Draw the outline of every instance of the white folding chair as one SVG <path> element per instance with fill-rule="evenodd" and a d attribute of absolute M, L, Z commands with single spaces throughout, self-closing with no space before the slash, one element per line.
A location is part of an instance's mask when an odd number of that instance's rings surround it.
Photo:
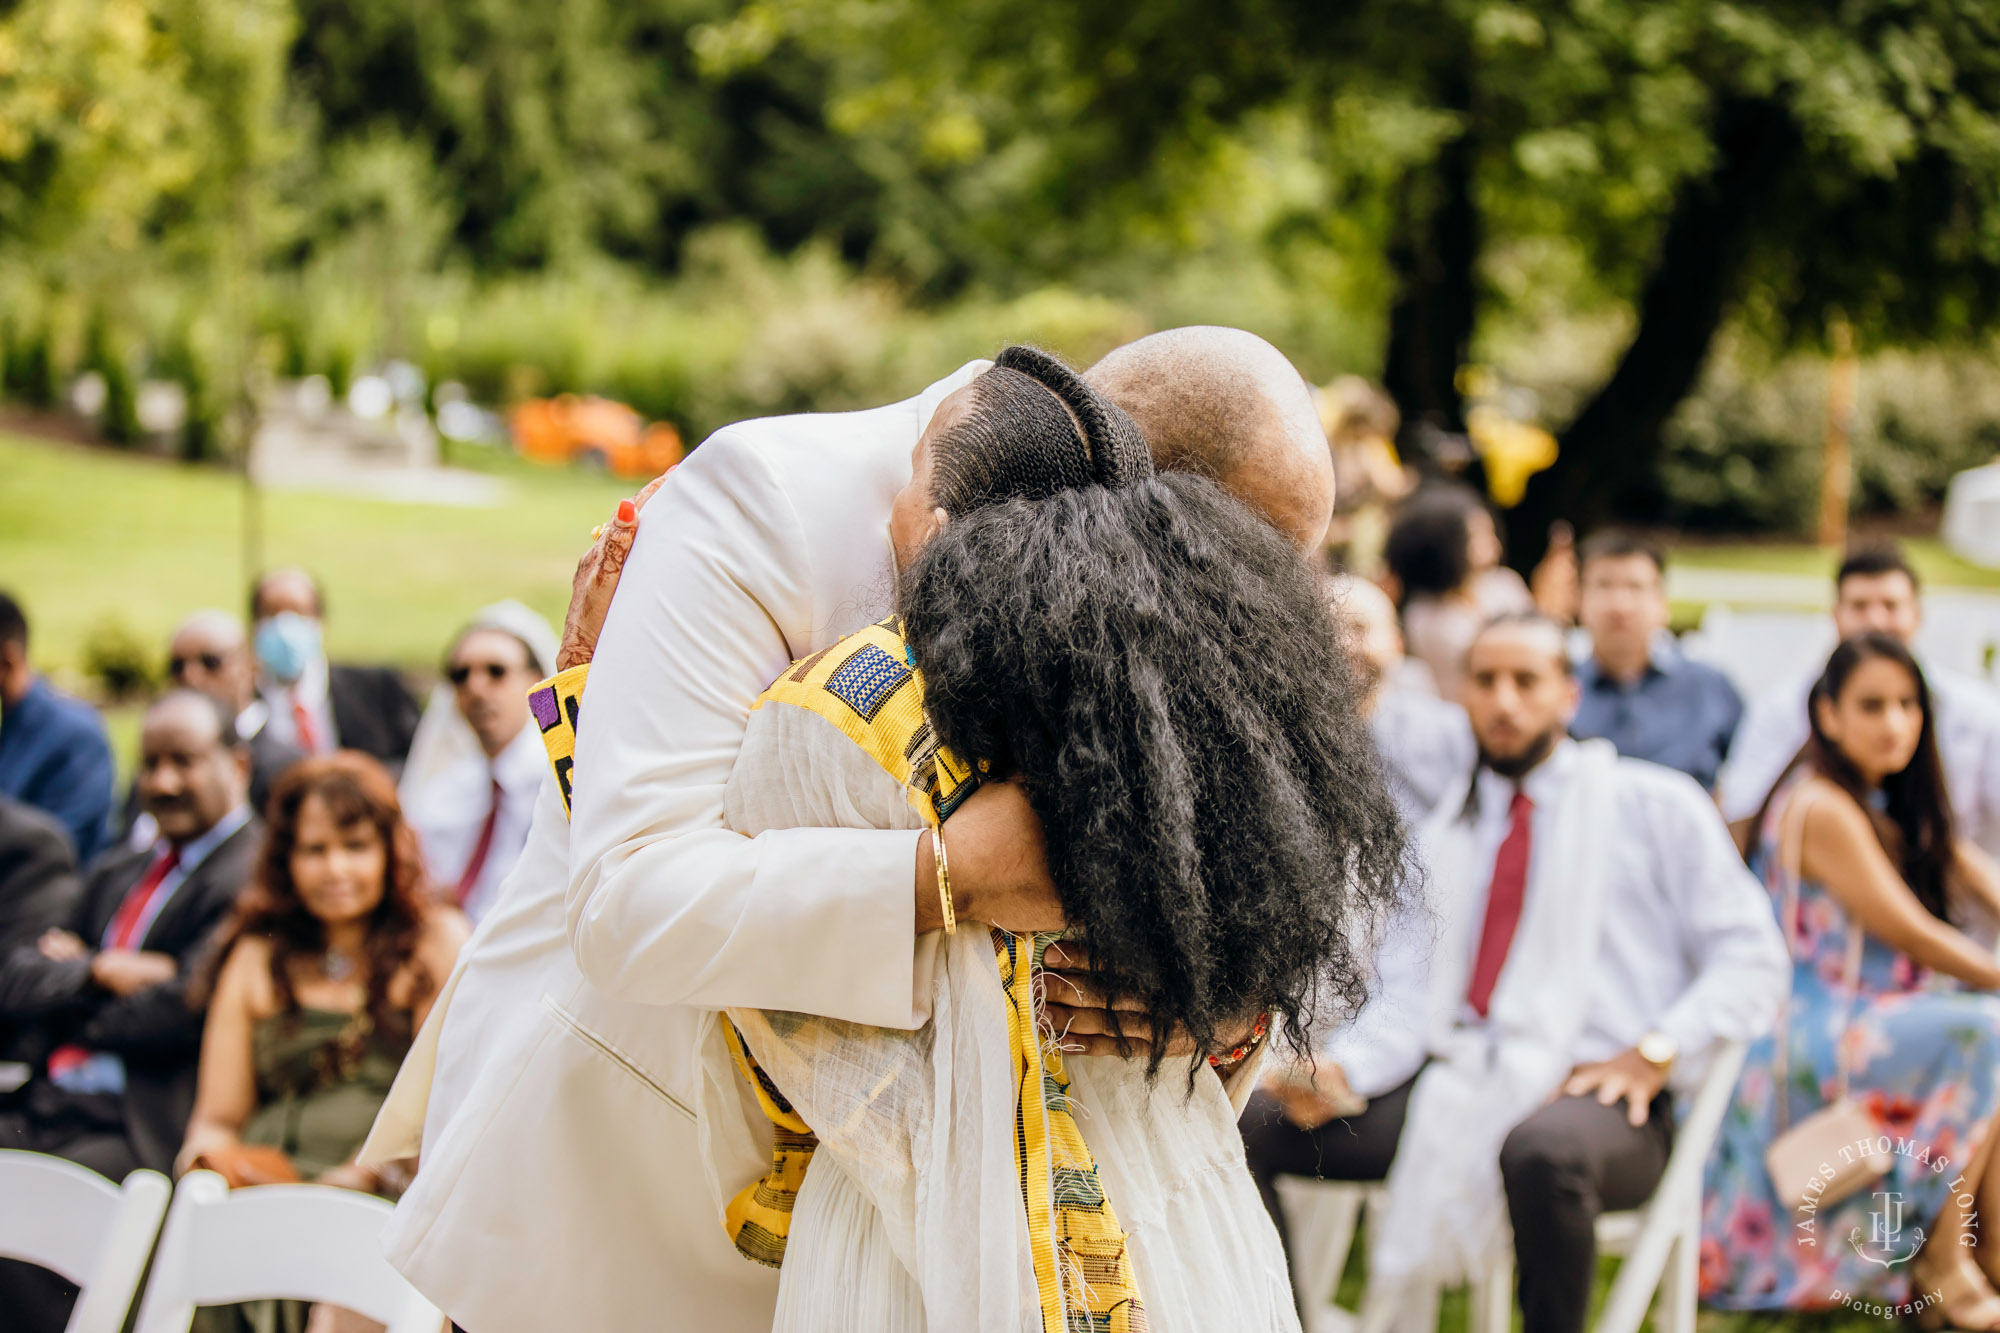
<path fill-rule="evenodd" d="M 380 1235 L 392 1205 L 369 1195 L 318 1185 L 272 1185 L 229 1191 L 219 1174 L 199 1170 L 184 1177 L 176 1191 L 136 1325 L 136 1333 L 187 1333 L 196 1305 L 223 1305 L 268 1298 L 326 1302 L 388 1325 L 388 1333 L 438 1333 L 444 1318 L 382 1256 Z"/>
<path fill-rule="evenodd" d="M 1638 1333 L 1658 1292 L 1660 1299 L 1659 1333 L 1693 1333 L 1695 1327 L 1702 1176 L 1745 1059 L 1745 1043 L 1729 1041 L 1716 1044 L 1700 1087 L 1676 1129 L 1674 1147 L 1654 1196 L 1640 1209 L 1602 1214 L 1596 1225 L 1597 1245 L 1602 1254 L 1624 1256 L 1593 1333 Z M 1304 1333 L 1350 1333 L 1359 1327 L 1359 1314 L 1332 1304 L 1362 1210 L 1378 1208 L 1387 1196 L 1382 1186 L 1280 1178 L 1293 1243 L 1294 1277 L 1304 1311 Z M 1469 1333 L 1510 1333 L 1514 1305 L 1514 1268 L 1510 1254 L 1472 1283 Z M 1436 1327 L 1436 1293 L 1432 1293 L 1424 1308 L 1398 1311 L 1397 1326 L 1408 1329 Z"/>
<path fill-rule="evenodd" d="M 118 1333 L 126 1320 L 172 1190 L 164 1176 L 149 1170 L 133 1171 L 120 1187 L 87 1168 L 59 1158 L 15 1150 L 0 1150 L 0 1255 L 50 1269 L 82 1288 L 65 1329 L 69 1333 Z"/>

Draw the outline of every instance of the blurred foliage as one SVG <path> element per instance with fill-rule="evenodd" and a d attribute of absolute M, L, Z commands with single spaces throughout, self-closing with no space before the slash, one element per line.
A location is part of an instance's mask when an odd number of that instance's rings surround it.
<path fill-rule="evenodd" d="M 1795 511 L 1754 487 L 1724 487 L 1702 450 L 1750 458 L 1767 485 L 1791 466 L 1761 403 L 1813 392 L 1801 365 L 1838 315 L 1886 374 L 1926 374 L 1898 348 L 1989 347 L 2000 313 L 2000 0 L 1363 0 L 1332 7 L 1295 0 L 962 0 L 950 7 L 914 0 L 435 0 L 18 0 L 0 10 L 0 381 L 9 395 L 46 404 L 84 369 L 105 376 L 107 436 L 137 437 L 130 404 L 145 378 L 172 377 L 187 387 L 186 457 L 228 456 L 267 378 L 324 373 L 336 391 L 386 357 L 405 357 L 493 402 L 564 388 L 612 393 L 699 436 L 742 414 L 878 402 L 1009 338 L 1037 338 L 1080 358 L 1154 326 L 1202 321 L 1242 324 L 1275 339 L 1313 376 L 1379 372 L 1403 401 L 1405 423 L 1463 427 L 1457 370 L 1472 359 L 1531 364 L 1565 451 L 1516 512 L 1530 529 L 1553 512 L 1656 508 L 1659 491 L 1703 521 L 1776 523 Z M 1921 417 L 1915 388 L 1859 492 L 1867 503 L 1909 503 L 1935 492 L 1937 467 L 1984 450 L 1982 417 Z"/>
<path fill-rule="evenodd" d="M 1775 361 L 1737 345 L 1715 359 L 1697 391 L 1683 405 L 1670 425 L 1661 469 L 1666 498 L 1661 517 L 1684 526 L 1725 531 L 1761 530 L 1809 531 L 1817 511 L 1821 440 L 1825 428 L 1828 364 L 1820 357 L 1799 355 Z M 1883 353 L 1860 363 L 1850 435 L 1854 473 L 1854 509 L 1861 514 L 1921 511 L 1940 502 L 1953 474 L 2000 457 L 2000 377 L 1993 373 L 1993 356 L 1934 350 Z"/>
<path fill-rule="evenodd" d="M 115 701 L 138 697 L 157 686 L 162 676 L 155 662 L 153 645 L 117 616 L 109 616 L 94 625 L 84 639 L 81 650 L 81 668 L 84 675 L 96 685 L 102 697 Z"/>

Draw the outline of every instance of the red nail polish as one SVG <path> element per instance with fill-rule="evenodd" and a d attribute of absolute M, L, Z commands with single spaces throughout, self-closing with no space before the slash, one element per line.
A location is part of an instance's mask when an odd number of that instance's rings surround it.
<path fill-rule="evenodd" d="M 630 499 L 624 499 L 619 502 L 616 513 L 617 520 L 622 523 L 630 524 L 636 520 L 636 507 Z"/>

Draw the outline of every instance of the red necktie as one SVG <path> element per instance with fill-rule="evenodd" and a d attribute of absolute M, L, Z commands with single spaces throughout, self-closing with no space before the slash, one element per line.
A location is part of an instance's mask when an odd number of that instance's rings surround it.
<path fill-rule="evenodd" d="M 178 864 L 178 852 L 170 846 L 154 863 L 125 897 L 110 924 L 107 948 L 123 949 L 136 947 L 141 926 L 145 921 L 151 901 L 167 876 Z"/>
<path fill-rule="evenodd" d="M 310 710 L 294 693 L 292 700 L 292 711 L 299 748 L 309 755 L 320 754 L 320 743 L 316 724 Z"/>
<path fill-rule="evenodd" d="M 491 803 L 479 836 L 456 889 L 456 902 L 462 907 L 476 885 L 491 848 L 503 793 L 496 777 L 492 783 Z"/>
<path fill-rule="evenodd" d="M 1468 1003 L 1481 1018 L 1487 1016 L 1489 1003 L 1521 916 L 1530 850 L 1530 829 L 1533 804 L 1518 788 L 1510 805 L 1510 828 L 1498 851 L 1486 905 L 1484 921 L 1467 996 Z"/>

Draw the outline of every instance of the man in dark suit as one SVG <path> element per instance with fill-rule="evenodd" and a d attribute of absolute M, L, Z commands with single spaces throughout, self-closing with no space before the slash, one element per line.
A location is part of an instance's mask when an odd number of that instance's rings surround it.
<path fill-rule="evenodd" d="M 189 985 L 211 938 L 251 873 L 261 831 L 245 802 L 248 761 L 225 706 L 198 692 L 177 690 L 149 709 L 142 734 L 141 801 L 161 829 L 156 845 L 142 850 L 116 850 L 93 862 L 64 922 L 0 960 L 0 1016 L 34 1023 L 42 1035 L 35 1071 L 14 1115 L 0 1122 L 0 1144 L 62 1154 L 118 1180 L 134 1166 L 169 1169 L 191 1110 L 202 1014 L 189 1003 Z"/>
<path fill-rule="evenodd" d="M 52 816 L 25 804 L 0 797 L 0 959 L 5 959 L 17 946 L 32 945 L 46 930 L 61 925 L 71 911 L 81 887 L 66 831 Z M 0 1015 L 0 1098 L 20 1088 L 31 1071 L 16 1049 L 18 1037 L 10 1020 Z"/>
<path fill-rule="evenodd" d="M 265 574 L 252 589 L 251 604 L 260 695 L 270 714 L 266 725 L 276 738 L 310 754 L 325 754 L 339 748 L 357 749 L 382 761 L 397 773 L 406 757 L 421 714 L 418 704 L 393 668 L 328 663 L 323 652 L 324 599 L 316 581 L 305 570 L 284 567 Z"/>
<path fill-rule="evenodd" d="M 147 712 L 142 733 L 139 785 L 142 804 L 160 828 L 159 841 L 144 850 L 115 849 L 93 862 L 64 922 L 0 959 L 0 1017 L 34 1027 L 33 1075 L 0 1116 L 0 1146 L 61 1155 L 119 1181 L 135 1166 L 170 1171 L 192 1109 L 203 1014 L 190 1000 L 190 985 L 208 961 L 209 946 L 250 875 L 261 843 L 261 829 L 246 803 L 248 757 L 227 706 L 200 692 L 181 690 L 167 695 Z M 67 1286 L 42 1270 L 0 1262 L 0 1310 L 18 1311 L 22 1328 L 60 1327 Z"/>

